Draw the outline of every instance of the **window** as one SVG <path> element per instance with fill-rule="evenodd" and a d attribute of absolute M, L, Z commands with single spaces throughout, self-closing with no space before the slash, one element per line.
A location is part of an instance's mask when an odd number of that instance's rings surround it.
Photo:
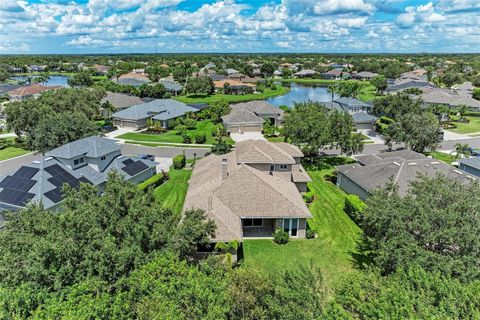
<path fill-rule="evenodd" d="M 243 219 L 243 226 L 246 227 L 262 227 L 263 225 L 263 220 L 261 219 Z"/>
<path fill-rule="evenodd" d="M 287 232 L 288 232 L 290 236 L 295 237 L 297 236 L 298 226 L 298 222 L 299 222 L 297 218 L 294 218 L 290 219 L 283 219 L 283 229 Z"/>
<path fill-rule="evenodd" d="M 80 164 L 84 163 L 84 158 L 82 157 L 80 158 L 74 159 L 74 165 L 76 166 Z"/>
<path fill-rule="evenodd" d="M 275 171 L 275 165 L 270 165 L 270 171 Z"/>
<path fill-rule="evenodd" d="M 104 156 L 103 156 L 101 157 L 101 161 L 103 161 L 107 158 Z"/>
<path fill-rule="evenodd" d="M 288 169 L 288 165 L 284 164 L 281 164 L 280 167 L 281 172 L 282 171 L 286 171 Z"/>

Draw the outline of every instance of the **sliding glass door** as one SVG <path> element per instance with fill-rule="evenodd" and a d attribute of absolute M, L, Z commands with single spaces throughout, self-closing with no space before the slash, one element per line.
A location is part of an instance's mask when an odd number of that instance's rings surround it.
<path fill-rule="evenodd" d="M 290 219 L 283 219 L 283 229 L 287 232 L 288 232 L 290 236 L 295 237 L 297 236 L 298 226 L 298 219 L 296 218 L 292 218 Z"/>

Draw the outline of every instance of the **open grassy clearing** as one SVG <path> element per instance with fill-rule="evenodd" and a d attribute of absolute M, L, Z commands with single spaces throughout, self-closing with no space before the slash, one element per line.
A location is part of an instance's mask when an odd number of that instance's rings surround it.
<path fill-rule="evenodd" d="M 132 132 L 127 133 L 117 136 L 116 138 L 132 141 L 143 142 L 166 143 L 173 143 L 182 144 L 183 140 L 182 136 L 176 134 L 175 130 L 171 130 L 161 134 L 152 134 Z M 216 141 L 212 135 L 216 130 L 219 124 L 215 124 L 211 121 L 201 121 L 197 123 L 196 129 L 187 130 L 187 133 L 192 139 L 193 144 L 196 133 L 204 133 L 207 139 L 206 144 L 212 144 Z M 227 138 L 228 143 L 233 143 L 233 140 Z"/>
<path fill-rule="evenodd" d="M 11 137 L 7 138 L 1 138 L 0 141 L 0 161 L 9 159 L 23 155 L 32 152 L 29 150 L 27 150 L 23 144 L 16 142 L 14 137 Z M 2 149 L 2 147 L 5 143 L 7 146 Z"/>
<path fill-rule="evenodd" d="M 316 165 L 304 165 L 312 180 L 308 187 L 315 193 L 315 200 L 310 207 L 313 218 L 309 220 L 309 225 L 319 236 L 315 239 L 295 239 L 284 245 L 277 245 L 271 239 L 253 240 L 244 240 L 244 261 L 246 266 L 271 271 L 287 270 L 297 268 L 299 264 L 307 265 L 312 263 L 323 271 L 328 281 L 333 281 L 350 272 L 354 272 L 352 253 L 356 253 L 356 245 L 361 233 L 360 229 L 347 215 L 343 210 L 344 201 L 346 194 L 332 183 L 325 180 L 324 176 L 334 171 L 334 166 L 346 163 L 349 159 L 341 157 L 318 158 Z"/>
<path fill-rule="evenodd" d="M 430 152 L 426 154 L 429 156 L 431 156 L 436 159 L 444 162 L 448 164 L 453 164 L 451 163 L 458 160 L 453 156 L 455 155 L 445 153 L 443 152 L 436 151 L 434 152 Z"/>
<path fill-rule="evenodd" d="M 188 188 L 188 182 L 191 176 L 192 171 L 184 169 L 179 170 L 173 169 L 173 165 L 169 171 L 169 179 L 163 184 L 154 189 L 153 193 L 156 200 L 160 202 L 163 206 L 170 209 L 177 214 L 181 214 L 186 195 Z"/>
<path fill-rule="evenodd" d="M 480 117 L 478 117 L 466 116 L 466 117 L 469 121 L 469 123 L 454 122 L 454 124 L 458 127 L 453 129 L 449 129 L 449 132 L 450 131 L 462 134 L 476 133 L 480 133 Z M 453 117 L 454 119 L 459 117 Z"/>
<path fill-rule="evenodd" d="M 173 98 L 179 101 L 186 103 L 211 103 L 221 101 L 225 101 L 229 103 L 235 103 L 256 100 L 263 100 L 269 98 L 286 94 L 288 92 L 288 88 L 278 85 L 275 90 L 269 89 L 265 89 L 263 93 L 254 94 L 236 95 L 219 94 L 207 95 L 194 95 L 180 96 Z"/>

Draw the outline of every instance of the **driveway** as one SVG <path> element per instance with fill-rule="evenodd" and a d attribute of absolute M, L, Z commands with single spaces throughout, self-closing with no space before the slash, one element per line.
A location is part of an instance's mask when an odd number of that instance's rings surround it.
<path fill-rule="evenodd" d="M 373 141 L 373 144 L 384 144 L 385 142 L 385 141 L 382 135 L 370 129 L 360 129 L 362 130 L 358 130 L 358 132 L 366 136 L 371 140 Z"/>
<path fill-rule="evenodd" d="M 162 171 L 168 172 L 173 163 L 173 159 L 171 158 L 159 157 L 155 157 L 155 161 L 158 162 L 158 165 L 156 166 L 156 170 L 158 173 Z"/>
<path fill-rule="evenodd" d="M 473 137 L 470 136 L 465 134 L 461 134 L 453 132 L 448 130 L 444 130 L 444 141 L 459 140 L 468 139 Z"/>
<path fill-rule="evenodd" d="M 138 131 L 134 128 L 122 127 L 120 127 L 116 130 L 111 132 L 106 133 L 105 136 L 105 137 L 109 138 L 113 138 L 120 135 L 124 134 L 125 133 L 134 132 Z"/>
<path fill-rule="evenodd" d="M 262 140 L 266 141 L 266 140 L 262 133 L 258 132 L 244 132 L 243 134 L 239 133 L 231 133 L 230 136 L 235 142 L 237 142 L 249 140 Z"/>

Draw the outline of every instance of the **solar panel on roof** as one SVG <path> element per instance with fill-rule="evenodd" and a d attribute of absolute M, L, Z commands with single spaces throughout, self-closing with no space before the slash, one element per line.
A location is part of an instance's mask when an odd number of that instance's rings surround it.
<path fill-rule="evenodd" d="M 21 178 L 14 176 L 6 176 L 0 183 L 0 187 L 2 188 L 6 188 L 24 192 L 28 191 L 36 182 L 37 181 L 33 180 Z"/>
<path fill-rule="evenodd" d="M 26 179 L 30 179 L 40 170 L 37 168 L 35 168 L 23 166 L 15 172 L 13 176 Z"/>
<path fill-rule="evenodd" d="M 55 164 L 53 165 L 46 168 L 45 167 L 45 171 L 49 173 L 50 175 L 54 176 L 62 172 L 63 169 L 57 164 Z"/>
<path fill-rule="evenodd" d="M 52 190 L 45 193 L 45 196 L 52 201 L 52 202 L 57 203 L 62 200 L 62 197 L 63 195 L 60 189 L 61 188 L 56 188 Z"/>
<path fill-rule="evenodd" d="M 141 161 L 139 160 L 137 161 L 132 163 L 121 169 L 124 171 L 129 175 L 131 176 L 135 175 L 140 172 L 148 168 L 148 166 Z"/>
<path fill-rule="evenodd" d="M 34 194 L 11 189 L 7 188 L 4 188 L 0 193 L 0 202 L 2 202 L 18 206 L 24 206 L 28 201 L 34 197 Z"/>
<path fill-rule="evenodd" d="M 131 159 L 127 159 L 123 161 L 123 165 L 124 164 L 127 166 L 132 163 L 133 163 L 135 162 Z"/>

